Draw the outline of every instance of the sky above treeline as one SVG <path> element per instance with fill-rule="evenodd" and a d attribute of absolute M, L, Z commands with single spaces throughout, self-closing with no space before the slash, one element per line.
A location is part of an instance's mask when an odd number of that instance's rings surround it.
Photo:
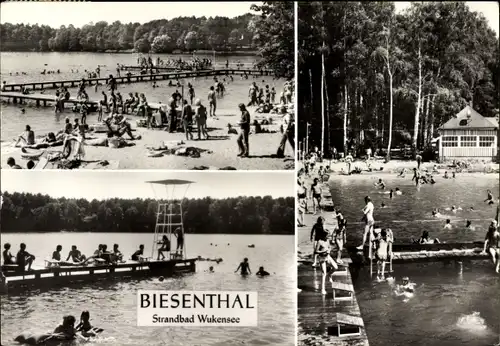
<path fill-rule="evenodd" d="M 252 196 L 293 197 L 295 185 L 293 172 L 232 172 L 228 171 L 182 172 L 172 172 L 144 171 L 138 172 L 122 171 L 118 172 L 108 171 L 95 172 L 77 171 L 39 171 L 35 174 L 28 170 L 9 170 L 1 169 L 1 191 L 50 195 L 55 198 L 63 197 L 70 198 L 100 199 L 117 198 L 131 199 L 138 198 L 166 198 L 172 194 L 172 187 L 166 188 L 161 185 L 152 185 L 145 182 L 169 179 L 179 179 L 193 181 L 186 194 L 186 198 L 199 198 L 210 197 L 219 199 L 223 198 L 243 196 Z M 177 186 L 173 198 L 183 198 L 187 185 Z"/>
<path fill-rule="evenodd" d="M 104 21 L 111 23 L 118 20 L 123 23 L 137 22 L 142 24 L 153 20 L 164 19 L 170 19 L 178 17 L 211 17 L 222 16 L 232 18 L 248 13 L 254 13 L 249 9 L 253 3 L 259 5 L 263 2 L 123 2 L 119 3 L 93 2 L 19 2 L 2 2 L 0 10 L 0 23 L 10 22 L 14 24 L 18 23 L 48 25 L 55 28 L 71 24 L 76 27 L 81 27 L 92 22 Z"/>
<path fill-rule="evenodd" d="M 106 21 L 110 23 L 118 20 L 124 23 L 135 22 L 144 23 L 152 20 L 163 19 L 170 19 L 181 16 L 210 17 L 223 16 L 232 18 L 249 12 L 252 4 L 262 4 L 262 2 L 124 2 L 120 3 L 92 2 L 2 2 L 0 6 L 0 22 L 48 25 L 55 28 L 65 25 L 73 24 L 76 28 L 92 22 Z M 497 1 L 483 2 L 472 2 L 465 2 L 471 10 L 483 14 L 498 37 L 499 33 L 499 6 Z M 396 11 L 401 11 L 410 6 L 411 2 L 395 2 Z"/>

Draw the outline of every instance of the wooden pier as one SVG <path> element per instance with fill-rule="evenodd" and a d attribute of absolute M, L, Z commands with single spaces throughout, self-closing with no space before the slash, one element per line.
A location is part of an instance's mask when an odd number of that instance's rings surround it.
<path fill-rule="evenodd" d="M 299 246 L 298 285 L 299 290 L 298 297 L 298 345 L 309 346 L 329 345 L 342 346 L 368 346 L 369 344 L 359 306 L 356 298 L 350 270 L 350 259 L 346 256 L 347 252 L 343 253 L 342 259 L 344 263 L 334 274 L 332 283 L 326 282 L 326 295 L 321 294 L 321 283 L 322 275 L 321 268 L 312 268 L 312 245 L 309 239 L 311 228 L 321 214 L 325 219 L 324 228 L 332 232 L 336 225 L 336 221 L 331 213 L 326 212 L 334 208 L 328 184 L 322 184 L 322 204 L 324 211 L 316 215 L 310 214 L 304 214 L 304 223 L 307 227 L 299 228 L 298 241 Z"/>
<path fill-rule="evenodd" d="M 57 98 L 55 95 L 45 94 L 36 93 L 24 94 L 20 92 L 0 92 L 0 98 L 5 99 L 9 102 L 12 102 L 14 104 L 24 104 L 30 101 L 34 101 L 37 107 L 43 106 L 45 107 L 53 105 L 57 102 Z M 72 97 L 67 100 L 63 100 L 64 105 L 65 103 L 74 104 L 85 104 L 89 106 L 96 107 L 100 101 L 94 100 L 90 100 L 86 101 L 82 99 Z M 165 106 L 167 104 L 156 103 L 152 103 L 148 102 L 148 105 L 151 109 L 156 110 L 161 106 Z"/>
<path fill-rule="evenodd" d="M 2 266 L 2 273 L 5 277 L 5 282 L 2 288 L 3 293 L 7 293 L 11 290 L 15 291 L 26 290 L 33 288 L 61 286 L 69 283 L 82 282 L 91 282 L 98 280 L 128 277 L 172 276 L 179 273 L 191 273 L 196 271 L 196 259 L 174 259 L 165 261 L 130 261 L 113 265 L 105 264 L 101 264 L 82 266 L 52 266 L 44 268 L 33 269 L 30 271 L 19 272 L 16 266 Z"/>
<path fill-rule="evenodd" d="M 117 84 L 143 82 L 149 82 L 167 80 L 174 80 L 187 78 L 202 77 L 227 76 L 232 75 L 263 76 L 269 76 L 273 75 L 272 71 L 266 70 L 249 70 L 227 69 L 219 69 L 215 70 L 188 71 L 165 73 L 133 75 L 114 77 L 117 83 Z M 55 89 L 63 87 L 77 87 L 80 83 L 82 79 L 74 79 L 72 80 L 66 80 L 39 82 L 34 82 L 7 84 L 2 84 L 2 91 L 6 92 L 13 91 L 22 91 L 23 88 L 30 90 Z M 91 86 L 99 83 L 104 85 L 108 80 L 107 76 L 102 78 L 85 78 L 86 86 Z"/>

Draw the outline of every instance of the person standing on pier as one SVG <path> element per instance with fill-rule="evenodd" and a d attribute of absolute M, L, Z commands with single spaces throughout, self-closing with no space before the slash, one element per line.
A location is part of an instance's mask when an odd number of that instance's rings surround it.
<path fill-rule="evenodd" d="M 249 157 L 249 144 L 250 122 L 250 115 L 243 103 L 239 103 L 239 108 L 241 112 L 241 118 L 239 122 L 240 130 L 239 137 L 238 135 L 237 141 L 239 149 L 239 154 L 236 156 L 245 157 Z"/>
<path fill-rule="evenodd" d="M 500 273 L 500 234 L 498 228 L 498 222 L 495 220 L 493 220 L 490 225 L 487 232 L 484 243 L 483 254 L 489 253 L 491 257 L 492 261 L 495 266 L 496 273 Z"/>
<path fill-rule="evenodd" d="M 117 89 L 117 84 L 115 78 L 114 79 L 113 75 L 109 75 L 108 82 L 107 80 L 107 85 L 110 91 L 113 91 Z"/>
<path fill-rule="evenodd" d="M 365 223 L 365 227 L 364 231 L 362 244 L 356 249 L 361 250 L 362 250 L 367 240 L 368 235 L 369 233 L 371 237 L 373 233 L 373 227 L 375 223 L 373 215 L 374 210 L 374 206 L 369 196 L 365 196 L 365 206 L 362 211 L 363 213 L 363 217 L 362 219 Z"/>

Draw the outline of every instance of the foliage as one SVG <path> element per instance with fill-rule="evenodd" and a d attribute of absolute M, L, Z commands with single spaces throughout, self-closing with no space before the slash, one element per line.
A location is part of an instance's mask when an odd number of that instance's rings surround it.
<path fill-rule="evenodd" d="M 251 27 L 255 28 L 254 36 L 253 38 L 259 48 L 259 52 L 263 59 L 259 64 L 260 66 L 270 68 L 274 70 L 277 76 L 288 78 L 294 77 L 294 53 L 295 49 L 294 44 L 294 3 L 291 1 L 284 2 L 280 1 L 266 1 L 260 6 L 252 5 L 252 10 L 259 12 L 260 16 L 251 23 Z"/>
<path fill-rule="evenodd" d="M 164 19 L 151 21 L 143 24 L 135 23 L 123 23 L 116 21 L 111 24 L 103 21 L 77 28 L 72 25 L 61 27 L 57 29 L 46 26 L 4 23 L 0 25 L 0 47 L 2 51 L 56 51 L 60 52 L 75 51 L 87 51 L 96 52 L 130 50 L 135 49 L 140 52 L 149 52 L 150 47 L 156 53 L 169 53 L 176 49 L 225 51 L 237 49 L 248 49 L 253 48 L 254 26 L 248 25 L 254 18 L 253 14 L 248 13 L 234 18 L 220 17 L 180 17 L 169 20 Z"/>
<path fill-rule="evenodd" d="M 345 143 L 357 143 L 358 147 L 364 143 L 369 132 L 374 132 L 374 137 L 382 139 L 386 148 L 389 140 L 389 130 L 395 136 L 393 146 L 398 146 L 400 142 L 398 131 L 405 131 L 420 149 L 426 147 L 432 138 L 438 135 L 437 129 L 469 103 L 483 116 L 492 117 L 497 113 L 499 101 L 499 41 L 483 16 L 469 10 L 464 2 L 414 2 L 405 12 L 397 14 L 392 2 L 300 2 L 298 17 L 299 36 L 298 69 L 299 138 L 304 141 L 306 134 L 306 123 L 310 122 L 309 148 L 320 145 L 322 135 L 321 80 L 322 73 L 321 52 L 325 52 L 326 81 L 329 104 L 326 134 L 325 153 L 334 146 L 341 152 Z M 393 84 L 392 107 L 390 100 L 390 80 Z M 393 127 L 389 126 L 391 108 L 393 113 Z M 322 46 L 323 37 L 327 43 L 327 47 Z M 344 137 L 344 125 L 347 133 Z"/>
<path fill-rule="evenodd" d="M 155 220 L 158 201 L 150 199 L 137 199 L 129 200 L 123 199 L 93 200 L 79 199 L 53 198 L 47 195 L 2 192 L 4 202 L 1 212 L 1 221 L 2 231 L 17 232 L 33 231 L 37 232 L 65 230 L 75 231 L 112 232 L 154 232 Z M 269 196 L 263 197 L 243 197 L 220 199 L 213 199 L 208 197 L 201 199 L 184 199 L 183 204 L 183 215 L 186 232 L 196 233 L 275 234 L 294 234 L 294 198 L 273 198 Z"/>

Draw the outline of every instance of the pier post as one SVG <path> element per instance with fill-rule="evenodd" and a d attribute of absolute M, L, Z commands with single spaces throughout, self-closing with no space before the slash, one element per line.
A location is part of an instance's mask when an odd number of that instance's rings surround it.
<path fill-rule="evenodd" d="M 36 106 L 39 107 L 40 105 L 40 100 L 37 99 L 36 102 Z"/>
<path fill-rule="evenodd" d="M 15 97 L 13 97 L 13 103 L 16 104 L 17 104 L 17 98 Z"/>

